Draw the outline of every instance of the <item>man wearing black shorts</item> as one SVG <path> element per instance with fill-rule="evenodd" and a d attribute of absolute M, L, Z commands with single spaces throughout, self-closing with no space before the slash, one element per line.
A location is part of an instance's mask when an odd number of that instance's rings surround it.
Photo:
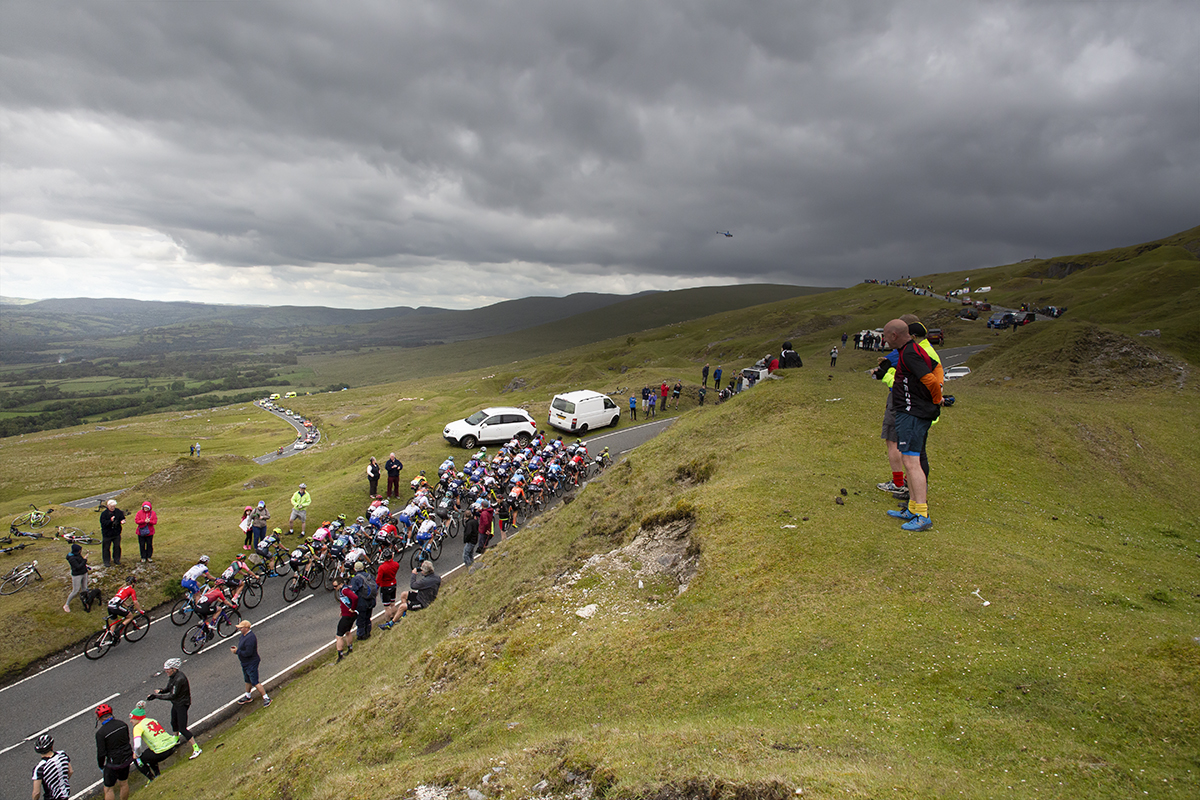
<path fill-rule="evenodd" d="M 380 630 L 390 630 L 393 624 L 394 605 L 397 591 L 397 581 L 396 577 L 400 564 L 394 560 L 393 553 L 387 549 L 383 554 L 383 560 L 377 571 L 376 579 L 383 608 L 383 622 L 379 625 Z"/>
<path fill-rule="evenodd" d="M 127 800 L 129 792 L 128 781 L 130 767 L 135 760 L 128 725 L 114 717 L 112 707 L 106 703 L 102 703 L 96 709 L 99 727 L 95 734 L 98 767 L 103 771 L 104 800 L 115 800 L 115 788 L 119 787 L 121 800 Z"/>
<path fill-rule="evenodd" d="M 927 480 L 921 465 L 921 456 L 925 449 L 927 435 L 932 422 L 939 416 L 942 402 L 943 369 L 938 360 L 916 344 L 906 322 L 897 318 L 886 324 L 884 331 L 885 341 L 897 350 L 897 371 L 892 393 L 892 402 L 897 440 L 910 493 L 908 507 L 902 511 L 888 510 L 889 516 L 904 520 L 903 530 L 915 532 L 929 530 L 933 524 L 929 516 L 927 501 Z"/>
<path fill-rule="evenodd" d="M 169 678 L 166 686 L 148 696 L 147 700 L 159 699 L 171 701 L 171 724 L 173 732 L 179 735 L 180 740 L 191 745 L 193 751 L 189 758 L 195 760 L 202 752 L 188 726 L 188 715 L 191 701 L 189 680 L 180 669 L 182 662 L 177 658 L 170 658 L 164 664 L 164 670 Z"/>

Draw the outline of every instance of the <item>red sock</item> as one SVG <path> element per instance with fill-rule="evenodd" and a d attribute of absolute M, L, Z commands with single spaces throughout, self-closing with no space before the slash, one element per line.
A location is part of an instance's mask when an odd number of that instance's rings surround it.
<path fill-rule="evenodd" d="M 900 488 L 904 488 L 905 484 L 905 473 L 901 471 L 902 472 L 893 472 L 893 483 L 896 487 Z"/>

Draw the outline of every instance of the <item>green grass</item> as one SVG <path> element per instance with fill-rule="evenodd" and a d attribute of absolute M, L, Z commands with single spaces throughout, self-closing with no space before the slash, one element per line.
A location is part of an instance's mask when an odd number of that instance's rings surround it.
<path fill-rule="evenodd" d="M 522 794 L 541 779 L 564 787 L 568 773 L 590 774 L 608 797 L 640 796 L 670 785 L 745 787 L 754 795 L 861 796 L 1073 797 L 1193 797 L 1198 787 L 1200 649 L 1195 642 L 1195 559 L 1200 553 L 1200 501 L 1177 490 L 1200 479 L 1200 445 L 1176 434 L 1179 415 L 1200 411 L 1196 393 L 1154 389 L 1124 400 L 1087 393 L 1014 392 L 971 378 L 956 387 L 959 401 L 932 435 L 934 531 L 906 535 L 882 514 L 892 501 L 872 487 L 887 471 L 876 430 L 881 388 L 856 371 L 869 357 L 857 353 L 853 367 L 818 382 L 811 371 L 792 372 L 722 406 L 691 411 L 675 426 L 495 555 L 487 569 L 448 586 L 434 608 L 403 621 L 399 631 L 360 646 L 350 667 L 325 664 L 276 693 L 276 705 L 223 734 L 213 759 L 170 770 L 145 796 L 173 796 L 184 788 L 223 798 L 361 796 L 384 784 L 402 795 L 420 782 Z M 586 558 L 630 543 L 647 523 L 688 521 L 701 568 L 681 595 L 673 581 L 632 571 L 645 563 L 612 559 L 587 568 Z M 485 789 L 478 778 L 502 761 L 505 767 Z M 589 621 L 573 613 L 590 602 L 601 608 Z"/>

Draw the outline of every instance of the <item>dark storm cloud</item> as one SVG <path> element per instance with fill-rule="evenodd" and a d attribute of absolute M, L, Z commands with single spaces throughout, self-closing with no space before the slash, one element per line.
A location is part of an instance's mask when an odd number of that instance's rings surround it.
<path fill-rule="evenodd" d="M 1032 255 L 1096 249 L 1167 235 L 1195 224 L 1200 201 L 1200 75 L 1192 49 L 1200 12 L 1189 3 L 404 3 L 192 2 L 188 3 L 11 3 L 1 5 L 5 294 L 62 294 L 16 274 L 55 280 L 85 264 L 105 281 L 156 288 L 165 295 L 237 300 L 248 285 L 279 303 L 301 292 L 324 291 L 330 304 L 470 303 L 491 298 L 603 288 L 634 289 L 734 280 L 843 285 L 865 277 L 989 265 Z"/>

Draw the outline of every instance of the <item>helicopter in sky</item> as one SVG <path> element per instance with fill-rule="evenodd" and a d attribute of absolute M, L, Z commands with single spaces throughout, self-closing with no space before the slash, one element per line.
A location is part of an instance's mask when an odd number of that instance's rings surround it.
<path fill-rule="evenodd" d="M 723 232 L 719 231 L 717 231 L 717 233 L 729 238 L 730 238 L 734 237 L 732 233 L 728 231 Z"/>

